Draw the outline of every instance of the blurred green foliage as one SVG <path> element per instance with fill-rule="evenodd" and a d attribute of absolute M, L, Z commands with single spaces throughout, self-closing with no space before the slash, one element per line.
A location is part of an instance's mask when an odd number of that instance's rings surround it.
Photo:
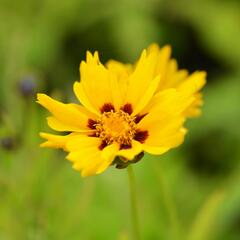
<path fill-rule="evenodd" d="M 173 1 L 163 0 L 120 0 L 116 1 L 104 0 L 71 0 L 67 1 L 47 0 L 38 1 L 28 0 L 0 0 L 0 137 L 1 141 L 0 158 L 0 240 L 73 239 L 110 239 L 131 239 L 131 227 L 127 178 L 125 170 L 110 169 L 105 173 L 99 176 L 82 179 L 77 172 L 73 171 L 61 151 L 39 149 L 38 132 L 47 129 L 45 121 L 46 112 L 35 104 L 34 92 L 46 92 L 62 100 L 75 101 L 72 92 L 72 83 L 79 78 L 78 68 L 80 60 L 84 58 L 86 50 L 98 50 L 103 61 L 113 58 L 126 62 L 134 61 L 142 49 L 152 42 L 156 42 L 162 45 L 168 43 L 173 46 L 173 54 L 179 61 L 180 66 L 191 70 L 204 69 L 208 72 L 208 83 L 204 91 L 205 102 L 203 116 L 188 123 L 189 133 L 184 144 L 179 148 L 159 157 L 145 156 L 143 160 L 134 166 L 136 172 L 142 239 L 233 240 L 240 240 L 240 128 L 239 124 L 240 114 L 239 108 L 240 98 L 240 2 L 236 0 L 177 0 Z M 29 79 L 32 83 L 31 87 L 23 85 Z"/>

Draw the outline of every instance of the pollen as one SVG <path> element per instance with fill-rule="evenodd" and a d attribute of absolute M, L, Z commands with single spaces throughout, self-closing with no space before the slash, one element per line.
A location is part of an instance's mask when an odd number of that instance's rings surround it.
<path fill-rule="evenodd" d="M 104 112 L 98 120 L 95 126 L 96 128 L 96 135 L 99 137 L 108 144 L 115 142 L 119 143 L 121 145 L 131 145 L 131 142 L 134 137 L 137 130 L 137 126 L 135 122 L 135 117 L 131 116 L 127 113 L 122 110 L 116 111 L 115 113 L 112 109 L 110 112 Z"/>

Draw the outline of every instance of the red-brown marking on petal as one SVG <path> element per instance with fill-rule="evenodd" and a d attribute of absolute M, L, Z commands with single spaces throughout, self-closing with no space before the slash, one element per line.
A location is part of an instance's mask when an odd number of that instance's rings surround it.
<path fill-rule="evenodd" d="M 132 148 L 132 145 L 130 144 L 123 144 L 120 146 L 120 150 L 124 149 L 128 149 Z"/>
<path fill-rule="evenodd" d="M 138 123 L 149 113 L 147 113 L 140 115 L 136 115 L 135 120 L 134 119 L 135 123 Z"/>
<path fill-rule="evenodd" d="M 125 104 L 121 109 L 123 111 L 129 114 L 130 116 L 132 114 L 133 110 L 132 105 L 129 103 Z"/>
<path fill-rule="evenodd" d="M 101 109 L 101 113 L 113 111 L 115 111 L 114 106 L 110 103 L 106 103 L 101 107 L 100 111 Z"/>
<path fill-rule="evenodd" d="M 96 127 L 97 122 L 95 120 L 89 119 L 88 120 L 88 125 L 87 126 L 91 129 L 95 129 Z"/>
<path fill-rule="evenodd" d="M 108 144 L 104 141 L 102 141 L 98 148 L 100 149 L 98 150 L 103 150 Z"/>
<path fill-rule="evenodd" d="M 141 142 L 139 143 L 144 143 L 148 136 L 149 136 L 148 131 L 144 131 L 138 130 L 135 135 L 134 138 L 135 140 Z"/>
<path fill-rule="evenodd" d="M 95 134 L 97 133 L 95 132 L 92 133 L 87 136 L 92 137 L 99 137 Z"/>

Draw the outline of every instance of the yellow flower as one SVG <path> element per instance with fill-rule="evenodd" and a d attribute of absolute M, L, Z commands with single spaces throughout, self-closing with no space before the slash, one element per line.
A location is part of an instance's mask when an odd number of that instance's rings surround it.
<path fill-rule="evenodd" d="M 172 63 L 164 49 L 160 50 L 156 45 L 152 45 L 148 50 L 144 50 L 135 65 L 125 65 L 115 61 L 111 61 L 105 66 L 101 64 L 97 52 L 93 55 L 87 51 L 86 61 L 81 61 L 80 70 L 81 81 L 74 84 L 74 93 L 81 104 L 65 104 L 51 98 L 44 94 L 38 94 L 38 103 L 50 111 L 53 115 L 47 118 L 48 124 L 53 130 L 71 133 L 64 136 L 45 133 L 40 134 L 47 141 L 40 145 L 43 147 L 60 148 L 68 152 L 67 159 L 73 163 L 73 168 L 81 172 L 82 176 L 87 176 L 101 173 L 111 165 L 121 168 L 135 162 L 146 152 L 159 155 L 179 145 L 183 142 L 186 131 L 183 125 L 186 118 L 199 100 L 198 90 L 202 87 L 205 77 L 205 73 L 199 72 L 189 76 L 185 72 L 176 70 L 176 61 L 171 69 Z"/>

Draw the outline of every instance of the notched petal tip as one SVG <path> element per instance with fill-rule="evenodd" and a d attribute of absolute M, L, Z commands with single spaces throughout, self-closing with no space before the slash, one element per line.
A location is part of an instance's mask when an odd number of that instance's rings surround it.
<path fill-rule="evenodd" d="M 98 51 L 94 51 L 93 55 L 90 51 L 87 51 L 86 54 L 86 63 L 89 64 L 89 63 L 94 64 L 98 64 L 100 63 Z"/>
<path fill-rule="evenodd" d="M 94 59 L 92 54 L 88 49 L 86 52 L 86 59 L 87 63 L 92 61 Z"/>
<path fill-rule="evenodd" d="M 36 102 L 41 105 L 41 104 L 44 100 L 45 96 L 48 96 L 46 94 L 42 93 L 37 93 L 37 98 Z"/>

